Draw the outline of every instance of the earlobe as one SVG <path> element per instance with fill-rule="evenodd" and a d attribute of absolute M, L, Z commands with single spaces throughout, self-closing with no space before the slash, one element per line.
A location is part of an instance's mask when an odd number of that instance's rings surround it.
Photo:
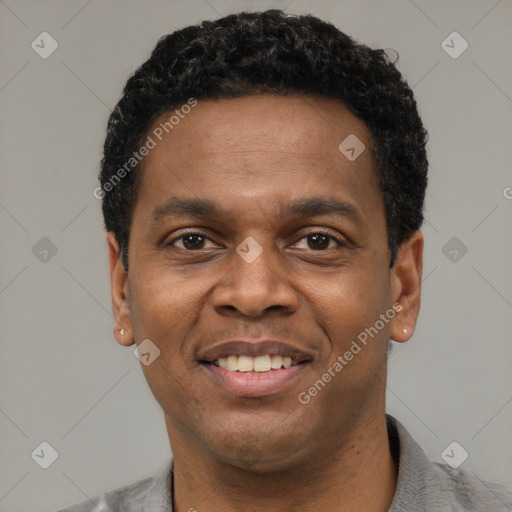
<path fill-rule="evenodd" d="M 120 344 L 124 346 L 130 346 L 134 344 L 135 343 L 133 337 L 128 330 L 124 328 L 120 328 L 116 326 L 113 331 L 114 336 L 118 342 Z"/>
<path fill-rule="evenodd" d="M 391 322 L 390 338 L 397 342 L 406 342 L 412 337 L 419 313 L 421 298 L 421 282 L 423 267 L 423 249 L 424 239 L 422 233 L 418 230 L 413 233 L 408 240 L 401 245 L 397 255 L 395 264 L 391 270 L 391 291 L 393 303 L 399 305 L 400 309 Z"/>
<path fill-rule="evenodd" d="M 131 315 L 129 297 L 128 275 L 123 266 L 119 253 L 119 245 L 113 232 L 109 232 L 106 237 L 109 255 L 112 307 L 117 326 L 113 329 L 114 336 L 119 343 L 124 346 L 129 346 L 134 344 L 134 340 L 132 332 Z"/>

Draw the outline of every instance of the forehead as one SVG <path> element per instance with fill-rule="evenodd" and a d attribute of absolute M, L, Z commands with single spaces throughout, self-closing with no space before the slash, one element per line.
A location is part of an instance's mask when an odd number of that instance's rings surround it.
<path fill-rule="evenodd" d="M 279 204 L 288 199 L 304 199 L 308 197 L 336 197 L 346 203 L 367 202 L 371 210 L 382 206 L 371 154 L 369 133 L 364 123 L 352 114 L 341 101 L 319 98 L 293 98 L 266 94 L 239 98 L 201 101 L 188 113 L 173 117 L 173 123 L 166 123 L 174 112 L 166 113 L 156 120 L 147 132 L 156 144 L 142 162 L 142 175 L 136 210 L 147 210 L 144 216 L 148 219 L 172 197 L 201 198 L 209 197 L 226 206 L 226 211 L 234 204 L 238 209 L 243 201 L 250 211 L 251 200 L 257 201 L 260 207 L 271 204 L 273 212 L 280 212 Z M 354 136 L 365 149 L 358 158 L 352 161 L 338 148 L 343 141 Z"/>
<path fill-rule="evenodd" d="M 162 142 L 172 144 L 175 157 L 193 150 L 195 158 L 208 158 L 228 151 L 240 153 L 253 151 L 281 153 L 291 157 L 327 159 L 340 156 L 338 146 L 349 134 L 355 134 L 368 148 L 369 134 L 364 122 L 354 116 L 344 104 L 336 100 L 321 98 L 305 97 L 297 98 L 267 94 L 261 94 L 233 99 L 203 100 L 188 114 L 179 119 L 175 115 L 173 121 L 178 123 L 163 133 Z M 167 121 L 171 115 L 165 113 L 153 124 L 150 132 Z M 369 164 L 364 157 L 352 167 Z M 151 153 L 146 161 L 151 162 Z"/>

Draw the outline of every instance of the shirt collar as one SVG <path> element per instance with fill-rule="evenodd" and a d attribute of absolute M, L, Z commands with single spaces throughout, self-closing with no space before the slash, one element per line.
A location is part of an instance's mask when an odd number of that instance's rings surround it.
<path fill-rule="evenodd" d="M 146 494 L 143 505 L 142 512 L 173 512 L 173 496 L 174 492 L 173 487 L 173 480 L 174 461 L 172 457 L 161 469 L 154 478 Z"/>
<path fill-rule="evenodd" d="M 389 441 L 392 454 L 398 467 L 397 483 L 394 496 L 388 512 L 424 512 L 432 510 L 439 512 L 453 512 L 458 510 L 451 505 L 450 490 L 438 466 L 429 459 L 423 450 L 401 423 L 390 415 L 386 415 Z"/>

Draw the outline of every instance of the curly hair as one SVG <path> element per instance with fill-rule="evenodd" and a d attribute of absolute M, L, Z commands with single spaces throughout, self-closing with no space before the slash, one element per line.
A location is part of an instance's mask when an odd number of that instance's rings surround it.
<path fill-rule="evenodd" d="M 135 153 L 156 118 L 187 102 L 192 96 L 195 100 L 229 98 L 265 93 L 288 96 L 320 97 L 339 100 L 368 127 L 371 139 L 370 150 L 376 165 L 377 176 L 384 203 L 391 268 L 394 264 L 398 249 L 423 222 L 423 207 L 427 181 L 428 162 L 425 147 L 428 135 L 419 116 L 412 90 L 383 49 L 373 49 L 356 41 L 331 24 L 311 15 L 294 16 L 274 9 L 262 12 L 242 12 L 181 29 L 159 39 L 149 59 L 139 67 L 126 83 L 122 96 L 109 118 L 99 179 L 102 191 L 102 208 L 106 230 L 113 232 L 119 244 L 123 268 L 128 271 L 128 247 L 131 222 L 140 181 L 140 163 L 113 186 L 112 178 Z"/>

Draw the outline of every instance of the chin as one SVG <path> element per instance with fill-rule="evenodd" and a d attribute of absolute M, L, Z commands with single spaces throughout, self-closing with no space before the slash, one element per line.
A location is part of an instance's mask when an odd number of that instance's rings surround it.
<path fill-rule="evenodd" d="M 220 432 L 209 432 L 210 439 L 204 439 L 205 444 L 216 458 L 227 464 L 242 470 L 259 473 L 266 473 L 286 470 L 298 464 L 308 457 L 305 447 L 311 447 L 311 443 L 301 437 L 297 436 L 297 431 L 291 432 L 282 428 L 263 429 L 247 428 L 241 430 L 239 427 L 236 431 L 224 430 Z"/>
<path fill-rule="evenodd" d="M 275 473 L 289 470 L 302 462 L 304 458 L 300 454 L 300 447 L 296 446 L 294 450 L 290 452 L 271 452 L 267 450 L 258 452 L 251 450 L 248 454 L 245 450 L 243 454 L 238 450 L 233 450 L 232 447 L 226 447 L 215 453 L 216 457 L 222 460 L 223 463 L 236 468 L 241 471 L 264 474 Z"/>

